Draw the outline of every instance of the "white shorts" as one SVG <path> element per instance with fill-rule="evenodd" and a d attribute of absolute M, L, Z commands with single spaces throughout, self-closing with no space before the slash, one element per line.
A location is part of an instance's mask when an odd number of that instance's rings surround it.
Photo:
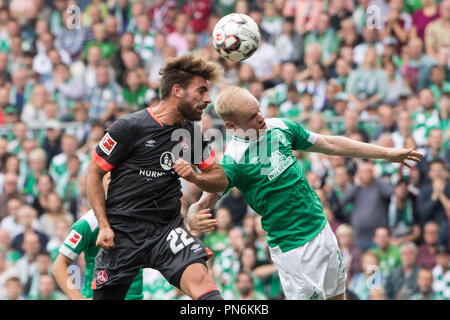
<path fill-rule="evenodd" d="M 338 246 L 337 240 L 328 223 L 327 223 L 321 232 L 313 239 L 302 246 L 283 253 L 279 247 L 269 247 L 272 259 L 277 268 L 285 295 L 288 300 L 324 300 L 344 293 L 346 289 L 346 273 L 340 250 Z"/>

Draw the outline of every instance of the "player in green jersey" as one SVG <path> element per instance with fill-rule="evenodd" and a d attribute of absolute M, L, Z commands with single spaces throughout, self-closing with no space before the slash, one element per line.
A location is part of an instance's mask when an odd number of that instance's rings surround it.
<path fill-rule="evenodd" d="M 233 187 L 240 190 L 248 204 L 260 215 L 263 228 L 267 233 L 267 240 L 272 259 L 277 267 L 285 294 L 288 299 L 345 299 L 345 287 L 346 273 L 337 241 L 328 223 L 319 198 L 306 179 L 292 152 L 294 150 L 302 150 L 340 156 L 379 159 L 384 159 L 411 167 L 411 162 L 418 162 L 424 155 L 411 149 L 393 149 L 360 142 L 339 136 L 327 136 L 307 131 L 300 125 L 292 120 L 276 118 L 265 119 L 261 113 L 257 99 L 246 90 L 235 86 L 230 86 L 222 91 L 215 100 L 214 105 L 216 112 L 224 121 L 226 128 L 233 130 L 233 136 L 227 147 L 221 163 L 228 178 L 229 184 L 223 194 Z M 198 202 L 190 207 L 186 220 L 192 228 L 204 232 L 213 230 L 216 223 L 209 212 L 221 195 L 216 193 L 204 193 Z"/>
<path fill-rule="evenodd" d="M 96 244 L 99 231 L 98 222 L 92 209 L 91 209 L 73 224 L 68 235 L 59 250 L 59 254 L 52 266 L 52 271 L 58 284 L 70 300 L 92 299 L 95 286 L 95 281 L 93 278 L 93 273 L 95 262 L 95 258 L 99 250 Z M 72 276 L 68 270 L 70 266 L 78 257 L 82 252 L 84 253 L 85 265 L 85 276 L 81 292 L 77 287 Z M 134 280 L 126 295 L 126 300 L 143 300 L 143 273 L 141 268 Z M 104 185 L 106 190 L 109 174 L 104 178 Z"/>

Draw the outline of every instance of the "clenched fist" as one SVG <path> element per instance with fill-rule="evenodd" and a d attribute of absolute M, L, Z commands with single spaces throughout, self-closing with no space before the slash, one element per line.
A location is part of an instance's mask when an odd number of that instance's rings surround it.
<path fill-rule="evenodd" d="M 190 182 L 195 183 L 197 174 L 190 163 L 181 158 L 178 158 L 172 167 L 177 174 L 182 178 Z"/>

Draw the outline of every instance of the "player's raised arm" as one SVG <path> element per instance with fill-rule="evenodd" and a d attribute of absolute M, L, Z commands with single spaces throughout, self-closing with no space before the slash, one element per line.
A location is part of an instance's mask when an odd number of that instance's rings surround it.
<path fill-rule="evenodd" d="M 384 159 L 390 161 L 390 162 L 401 163 L 411 168 L 411 161 L 418 162 L 425 156 L 423 154 L 412 149 L 400 149 L 383 147 L 376 145 L 357 141 L 341 136 L 334 136 L 315 134 L 316 138 L 315 143 L 310 147 L 305 150 L 307 151 L 325 153 L 324 154 L 351 157 L 377 159 Z"/>
<path fill-rule="evenodd" d="M 214 163 L 207 168 L 203 169 L 201 173 L 197 173 L 188 162 L 181 158 L 180 158 L 174 163 L 173 167 L 174 171 L 182 178 L 196 185 L 201 189 L 207 192 L 212 192 L 212 193 L 224 191 L 228 185 L 228 180 L 224 171 L 222 167 L 218 164 Z"/>

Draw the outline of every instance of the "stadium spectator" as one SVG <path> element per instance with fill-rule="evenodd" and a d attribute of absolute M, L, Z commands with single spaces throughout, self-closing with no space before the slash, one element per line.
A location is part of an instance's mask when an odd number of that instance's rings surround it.
<path fill-rule="evenodd" d="M 353 61 L 352 62 L 357 65 L 361 65 L 364 61 L 367 52 L 370 48 L 374 48 L 377 55 L 383 55 L 383 43 L 379 39 L 379 32 L 376 28 L 372 28 L 366 25 L 363 30 L 362 36 L 363 40 L 361 43 L 354 47 L 352 57 Z"/>
<path fill-rule="evenodd" d="M 136 17 L 137 30 L 134 36 L 134 49 L 139 56 L 145 64 L 150 63 L 154 55 L 155 35 L 151 29 L 151 25 L 147 15 L 143 14 Z"/>
<path fill-rule="evenodd" d="M 391 235 L 390 243 L 395 246 L 396 246 L 403 242 L 418 242 L 421 232 L 419 221 L 418 212 L 416 204 L 416 196 L 408 190 L 408 181 L 401 179 L 395 184 L 394 193 L 391 199 L 388 211 L 388 222 L 389 232 Z"/>
<path fill-rule="evenodd" d="M 442 46 L 449 46 L 450 42 L 448 35 L 450 31 L 450 0 L 442 0 L 439 5 L 439 10 L 440 18 L 436 19 L 432 22 L 427 25 L 425 29 L 425 39 L 426 51 L 428 55 L 433 57 L 437 57 L 438 49 Z"/>
<path fill-rule="evenodd" d="M 317 28 L 313 30 L 306 35 L 304 43 L 305 49 L 310 45 L 308 44 L 315 42 L 320 43 L 322 56 L 321 57 L 321 62 L 324 67 L 332 66 L 335 62 L 339 50 L 340 38 L 339 36 L 330 24 L 330 18 L 327 13 L 323 12 L 319 16 L 317 24 Z"/>
<path fill-rule="evenodd" d="M 409 87 L 415 92 L 419 91 L 427 87 L 428 83 L 429 73 L 432 66 L 436 64 L 436 60 L 428 54 L 424 53 L 423 49 L 423 45 L 422 41 L 418 38 L 411 38 L 408 42 L 405 48 L 406 56 L 402 64 L 400 71 L 404 79 Z"/>
<path fill-rule="evenodd" d="M 440 225 L 433 221 L 428 221 L 423 228 L 423 243 L 418 247 L 417 260 L 417 264 L 422 268 L 430 270 L 434 268 L 436 264 L 436 260 L 435 256 L 438 246 L 438 240 Z"/>
<path fill-rule="evenodd" d="M 363 62 L 359 64 L 358 68 L 350 73 L 347 81 L 346 88 L 348 94 L 349 92 L 349 98 L 351 102 L 359 112 L 364 111 L 371 107 L 376 107 L 378 104 L 383 102 L 386 97 L 387 87 L 387 77 L 385 72 L 377 67 L 376 64 L 377 54 L 375 48 L 369 48 L 365 54 Z"/>
<path fill-rule="evenodd" d="M 444 246 L 439 246 L 436 252 L 436 266 L 432 269 L 433 279 L 433 292 L 439 295 L 440 299 L 449 300 L 450 298 L 450 290 L 449 286 L 450 272 L 450 252 L 448 247 Z"/>
<path fill-rule="evenodd" d="M 432 290 L 433 282 L 433 275 L 431 270 L 427 269 L 420 269 L 417 276 L 417 285 L 420 291 L 412 295 L 409 299 L 412 300 L 441 300 L 441 297 L 437 293 Z"/>
<path fill-rule="evenodd" d="M 365 251 L 367 252 L 363 253 L 360 259 L 360 263 L 362 271 L 354 275 L 350 281 L 348 285 L 350 291 L 357 295 L 360 300 L 369 300 L 370 296 L 370 290 L 376 287 L 382 286 L 383 277 L 382 273 L 378 272 L 378 268 L 379 262 L 378 257 L 373 253 Z"/>
<path fill-rule="evenodd" d="M 391 244 L 391 236 L 388 228 L 384 227 L 380 227 L 375 230 L 373 241 L 377 246 L 368 250 L 373 253 L 378 257 L 379 263 L 379 271 L 386 277 L 390 272 L 393 269 L 401 264 L 399 247 Z"/>
<path fill-rule="evenodd" d="M 353 243 L 353 231 L 350 225 L 346 224 L 341 224 L 336 231 L 336 235 L 341 252 L 343 260 L 345 265 L 348 278 L 350 280 L 357 274 L 362 273 L 361 262 L 361 257 L 363 253 L 361 249 Z"/>
<path fill-rule="evenodd" d="M 128 110 L 136 111 L 144 108 L 148 106 L 152 99 L 156 97 L 154 90 L 148 88 L 145 83 L 140 80 L 139 74 L 137 70 L 129 70 L 124 74 L 125 81 L 124 85 L 122 89 L 122 96 L 125 103 L 127 104 Z"/>
<path fill-rule="evenodd" d="M 395 110 L 391 106 L 387 104 L 383 104 L 378 107 L 377 112 L 378 117 L 381 125 L 381 128 L 372 135 L 373 139 L 376 140 L 384 133 L 392 133 L 396 131 L 397 127 L 395 121 Z"/>
<path fill-rule="evenodd" d="M 295 16 L 295 25 L 296 31 L 302 34 L 309 32 L 317 28 L 319 18 L 322 10 L 324 6 L 324 0 L 311 1 L 305 0 L 296 0 L 294 1 L 286 1 L 283 10 L 283 14 L 286 16 Z"/>
<path fill-rule="evenodd" d="M 444 135 L 443 131 L 439 128 L 431 128 L 428 135 L 427 144 L 424 153 L 425 157 L 417 167 L 418 167 L 420 175 L 420 184 L 424 185 L 431 182 L 430 178 L 428 174 L 430 163 L 436 160 L 440 159 L 444 161 L 447 168 L 450 168 L 450 151 L 444 147 Z"/>
<path fill-rule="evenodd" d="M 386 278 L 385 288 L 387 300 L 406 300 L 419 291 L 417 283 L 417 277 L 420 269 L 416 263 L 417 248 L 415 244 L 410 242 L 400 245 L 400 253 L 402 265 L 392 270 Z"/>
<path fill-rule="evenodd" d="M 101 55 L 102 59 L 110 59 L 115 54 L 116 46 L 112 43 L 108 37 L 104 23 L 97 23 L 92 26 L 92 30 L 94 38 L 93 40 L 87 42 L 83 49 L 82 58 L 86 59 L 88 52 L 89 48 L 93 46 L 98 46 L 101 51 Z"/>
<path fill-rule="evenodd" d="M 388 0 L 389 4 L 390 10 L 385 22 L 384 29 L 381 35 L 381 39 L 384 39 L 388 37 L 394 37 L 399 44 L 405 43 L 408 38 L 412 25 L 412 18 L 408 12 L 402 12 L 404 5 L 404 0 Z"/>
<path fill-rule="evenodd" d="M 50 254 L 51 261 L 54 262 L 59 253 L 59 249 L 68 235 L 71 226 L 68 220 L 64 217 L 59 218 L 55 221 L 54 236 L 51 238 L 49 240 L 46 247 L 46 251 Z"/>
<path fill-rule="evenodd" d="M 101 64 L 95 68 L 96 74 L 96 86 L 90 89 L 87 93 L 85 100 L 88 106 L 90 119 L 95 120 L 99 120 L 104 123 L 114 117 L 114 115 L 117 103 L 121 102 L 119 98 L 121 90 L 119 85 L 115 81 L 111 81 L 111 76 L 109 72 L 109 68 L 105 65 Z"/>
<path fill-rule="evenodd" d="M 33 89 L 29 101 L 25 105 L 22 112 L 21 117 L 21 121 L 25 122 L 27 125 L 31 125 L 34 123 L 44 122 L 47 118 L 44 112 L 44 104 L 49 100 L 50 96 L 47 90 L 44 85 L 40 84 L 36 84 Z"/>
<path fill-rule="evenodd" d="M 24 234 L 22 248 L 24 252 L 23 256 L 17 261 L 17 266 L 19 273 L 20 282 L 23 287 L 23 292 L 24 296 L 28 296 L 29 291 L 31 286 L 31 282 L 32 278 L 35 273 L 37 268 L 36 261 L 36 257 L 41 248 L 38 235 L 32 231 L 29 231 Z"/>
<path fill-rule="evenodd" d="M 11 277 L 17 277 L 18 273 L 17 269 L 14 264 L 8 263 L 7 258 L 7 249 L 4 247 L 0 245 L 0 299 L 4 300 L 5 298 L 6 300 L 6 281 Z"/>
<path fill-rule="evenodd" d="M 83 49 L 87 42 L 92 40 L 93 36 L 91 30 L 84 26 L 82 26 L 75 28 L 71 25 L 73 22 L 70 16 L 71 12 L 64 10 L 66 8 L 61 8 L 61 15 L 60 26 L 56 27 L 56 30 L 52 30 L 52 33 L 55 34 L 55 46 L 69 53 L 71 59 L 77 59 L 78 55 L 82 53 Z"/>
<path fill-rule="evenodd" d="M 212 250 L 214 254 L 210 259 L 213 265 L 215 258 L 219 256 L 229 245 L 228 233 L 233 225 L 230 211 L 226 207 L 221 207 L 216 210 L 215 214 L 215 218 L 217 221 L 217 228 L 212 232 L 206 235 L 203 240 L 205 246 Z"/>
<path fill-rule="evenodd" d="M 435 102 L 433 92 L 427 88 L 420 91 L 419 95 L 420 103 L 419 109 L 412 113 L 412 123 L 413 137 L 418 146 L 419 147 L 423 147 L 426 145 L 427 139 L 432 128 L 439 128 L 440 124 L 439 117 L 439 112 L 435 109 L 434 104 Z"/>
<path fill-rule="evenodd" d="M 48 239 L 55 235 L 55 226 L 56 222 L 59 218 L 64 217 L 72 224 L 74 220 L 73 216 L 64 209 L 64 204 L 58 194 L 54 192 L 47 195 L 47 204 L 44 214 L 39 217 L 40 230 L 47 235 Z"/>
<path fill-rule="evenodd" d="M 6 280 L 5 286 L 6 292 L 6 300 L 24 300 L 26 299 L 22 293 L 22 285 L 20 280 L 18 277 L 12 276 Z"/>
<path fill-rule="evenodd" d="M 359 134 L 364 142 L 368 142 L 369 140 L 369 136 L 365 129 L 360 126 L 359 119 L 359 115 L 358 117 L 359 112 L 354 109 L 346 108 L 344 112 L 343 113 L 343 123 L 344 129 L 338 133 L 340 134 L 338 135 L 343 135 L 350 138 L 351 136 L 355 134 Z"/>
<path fill-rule="evenodd" d="M 355 185 L 350 188 L 343 196 L 340 203 L 345 206 L 349 202 L 354 205 L 350 218 L 351 224 L 355 232 L 355 242 L 363 251 L 374 246 L 372 239 L 375 231 L 377 227 L 387 226 L 387 211 L 390 197 L 393 192 L 392 186 L 380 179 L 374 178 L 374 168 L 373 164 L 366 162 L 358 164 L 358 170 L 355 179 Z"/>
<path fill-rule="evenodd" d="M 228 237 L 230 246 L 221 253 L 215 260 L 213 267 L 214 275 L 216 279 L 216 283 L 221 287 L 221 293 L 224 299 L 233 299 L 233 286 L 240 268 L 241 267 L 240 258 L 245 245 L 244 235 L 242 229 L 238 227 L 233 227 L 228 233 Z"/>
<path fill-rule="evenodd" d="M 39 278 L 38 288 L 38 292 L 30 297 L 31 300 L 66 300 L 67 298 L 66 296 L 56 289 L 56 284 L 54 278 L 51 274 L 47 273 L 47 274 L 43 273 Z"/>
<path fill-rule="evenodd" d="M 9 200 L 13 198 L 17 198 L 24 202 L 26 201 L 25 197 L 22 193 L 18 191 L 18 176 L 12 172 L 5 174 L 2 193 L 0 196 L 0 220 L 3 220 L 8 214 L 8 204 Z"/>
<path fill-rule="evenodd" d="M 260 82 L 261 80 L 264 84 L 264 88 L 266 89 L 275 85 L 280 73 L 281 65 L 276 49 L 274 46 L 263 40 L 261 40 L 260 46 L 256 52 L 249 58 L 244 61 L 243 60 L 243 64 L 248 64 L 254 69 L 255 75 Z"/>
<path fill-rule="evenodd" d="M 40 245 L 43 249 L 47 245 L 49 237 L 43 233 L 39 231 L 39 224 L 38 220 L 37 213 L 33 208 L 27 205 L 22 205 L 17 211 L 17 221 L 20 226 L 19 233 L 12 237 L 12 248 L 14 249 L 22 255 L 25 253 L 22 247 L 25 233 L 29 232 L 33 232 L 38 235 L 39 239 Z"/>
<path fill-rule="evenodd" d="M 238 293 L 236 299 L 237 300 L 267 300 L 267 298 L 264 294 L 260 292 L 255 290 L 254 285 L 254 281 L 250 274 L 246 272 L 239 272 L 236 277 L 236 285 Z"/>
<path fill-rule="evenodd" d="M 38 296 L 40 290 L 39 285 L 40 287 L 41 278 L 45 275 L 51 273 L 51 263 L 52 263 L 50 255 L 46 250 L 42 248 L 36 256 L 36 268 L 35 272 L 32 277 L 31 280 L 30 290 L 28 294 L 29 299 L 34 300 L 39 300 L 35 298 Z"/>
<path fill-rule="evenodd" d="M 73 108 L 76 100 L 81 99 L 84 93 L 84 86 L 81 80 L 73 77 L 71 75 L 69 67 L 62 63 L 54 67 L 51 78 L 48 79 L 45 84 L 46 88 L 51 95 L 53 100 L 56 102 L 58 109 L 58 116 L 61 121 L 69 121 L 73 119 Z"/>
<path fill-rule="evenodd" d="M 282 33 L 276 38 L 275 45 L 281 63 L 292 62 L 296 65 L 300 64 L 302 60 L 304 51 L 303 41 L 303 37 L 299 33 L 295 31 L 294 26 L 294 17 L 286 17 L 283 21 L 282 29 Z"/>
<path fill-rule="evenodd" d="M 425 30 L 427 25 L 431 22 L 438 18 L 439 18 L 439 13 L 437 3 L 433 0 L 422 0 L 423 7 L 415 11 L 412 16 L 412 27 L 410 33 L 410 37 L 417 37 L 424 41 L 425 39 Z"/>
<path fill-rule="evenodd" d="M 445 228 L 448 221 L 449 207 L 450 189 L 450 185 L 448 182 L 448 171 L 445 166 L 445 163 L 441 160 L 435 160 L 430 163 L 429 168 L 428 175 L 431 181 L 427 184 L 421 186 L 417 204 L 419 209 L 421 226 L 424 226 L 427 222 L 432 220 L 438 223 L 443 228 Z"/>

